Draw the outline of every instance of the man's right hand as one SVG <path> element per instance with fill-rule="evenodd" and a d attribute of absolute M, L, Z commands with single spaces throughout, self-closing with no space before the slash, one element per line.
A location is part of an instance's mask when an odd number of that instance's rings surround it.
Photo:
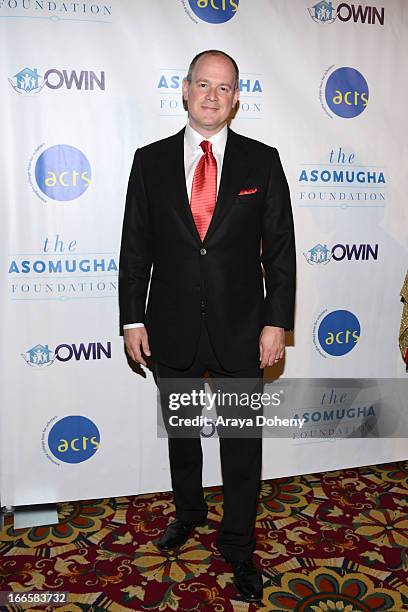
<path fill-rule="evenodd" d="M 140 327 L 136 328 L 124 329 L 124 339 L 126 350 L 130 358 L 134 361 L 145 366 L 147 365 L 142 353 L 147 356 L 151 356 L 148 339 L 148 335 L 145 327 Z"/>

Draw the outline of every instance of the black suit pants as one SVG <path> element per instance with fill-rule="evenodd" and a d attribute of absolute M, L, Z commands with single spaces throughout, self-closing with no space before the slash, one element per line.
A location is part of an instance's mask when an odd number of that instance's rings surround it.
<path fill-rule="evenodd" d="M 254 533 L 261 475 L 262 445 L 262 437 L 219 437 L 223 486 L 223 516 L 217 538 L 217 547 L 228 561 L 241 561 L 250 557 L 255 547 L 255 538 Z M 207 516 L 207 505 L 204 497 L 202 483 L 202 471 L 203 459 L 200 434 L 198 429 L 195 437 L 169 437 L 168 441 L 171 476 L 177 518 L 188 523 L 199 522 Z M 227 372 L 220 364 L 214 352 L 207 330 L 205 312 L 202 317 L 201 334 L 194 360 L 189 368 L 182 370 L 174 369 L 160 363 L 156 363 L 156 381 L 159 389 L 164 420 L 169 416 L 169 395 L 176 389 L 188 392 L 192 380 L 201 379 L 207 371 L 213 379 L 230 378 L 252 380 L 251 389 L 262 390 L 262 371 L 257 364 L 250 368 L 234 372 Z"/>

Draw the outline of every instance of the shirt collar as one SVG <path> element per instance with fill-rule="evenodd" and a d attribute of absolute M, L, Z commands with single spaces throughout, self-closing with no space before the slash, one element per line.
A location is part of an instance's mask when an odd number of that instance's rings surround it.
<path fill-rule="evenodd" d="M 195 152 L 197 148 L 200 148 L 200 143 L 204 140 L 209 140 L 218 154 L 224 155 L 228 132 L 227 124 L 218 132 L 209 138 L 206 138 L 199 133 L 191 127 L 188 122 L 185 129 L 185 143 L 190 149 L 191 153 Z"/>

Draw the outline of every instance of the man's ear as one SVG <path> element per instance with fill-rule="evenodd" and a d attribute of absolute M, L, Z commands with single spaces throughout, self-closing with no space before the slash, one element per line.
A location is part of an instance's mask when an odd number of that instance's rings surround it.
<path fill-rule="evenodd" d="M 182 84 L 182 86 L 183 100 L 187 101 L 188 99 L 188 95 L 189 83 L 187 80 L 187 78 L 184 78 Z"/>
<path fill-rule="evenodd" d="M 239 89 L 236 89 L 233 96 L 233 105 L 234 107 L 237 103 L 238 102 L 240 93 Z"/>

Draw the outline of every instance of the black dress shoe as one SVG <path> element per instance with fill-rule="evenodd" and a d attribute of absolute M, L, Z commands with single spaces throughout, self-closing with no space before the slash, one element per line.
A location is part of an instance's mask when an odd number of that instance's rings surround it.
<path fill-rule="evenodd" d="M 187 541 L 191 533 L 196 526 L 205 525 L 206 518 L 196 523 L 185 523 L 177 519 L 169 524 L 161 537 L 157 542 L 157 545 L 160 550 L 165 551 L 181 546 Z"/>
<path fill-rule="evenodd" d="M 261 600 L 263 595 L 263 582 L 261 573 L 254 563 L 251 558 L 244 561 L 238 562 L 231 562 L 234 575 L 234 583 L 240 593 L 245 600 L 251 602 Z"/>

